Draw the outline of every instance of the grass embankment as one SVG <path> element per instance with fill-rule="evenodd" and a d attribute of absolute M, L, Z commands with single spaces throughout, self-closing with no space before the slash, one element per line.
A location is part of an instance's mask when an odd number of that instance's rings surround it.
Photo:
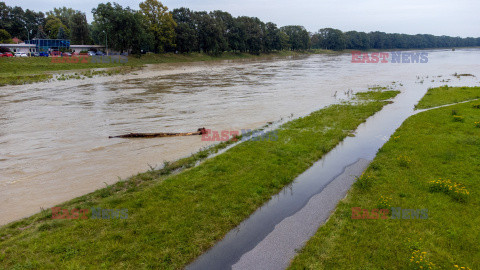
<path fill-rule="evenodd" d="M 126 73 L 147 64 L 174 63 L 222 60 L 245 59 L 278 56 L 290 56 L 304 54 L 329 53 L 334 53 L 333 51 L 323 50 L 311 50 L 298 52 L 285 51 L 274 52 L 266 54 L 254 55 L 246 53 L 226 53 L 216 56 L 200 53 L 178 54 L 169 53 L 163 54 L 147 54 L 140 57 L 132 56 L 128 56 L 128 63 L 97 63 L 89 60 L 88 63 L 60 63 L 52 62 L 52 57 L 42 57 L 14 58 L 6 57 L 0 58 L 0 86 L 7 85 L 16 85 L 37 82 L 46 81 L 52 78 L 52 73 L 57 73 L 61 71 L 101 68 L 111 68 L 111 71 L 95 75 L 109 75 Z M 87 77 L 88 75 L 78 74 Z M 75 76 L 68 78 L 77 78 Z M 88 73 L 92 71 L 84 71 Z"/>
<path fill-rule="evenodd" d="M 46 210 L 29 218 L 15 222 L 0 228 L 0 265 L 9 268 L 116 268 L 137 269 L 141 268 L 164 269 L 177 269 L 182 268 L 208 249 L 270 198 L 356 129 L 356 127 L 388 103 L 378 100 L 333 105 L 315 112 L 305 117 L 287 123 L 278 128 L 277 140 L 246 141 L 227 151 L 179 174 L 168 176 L 171 169 L 144 173 L 109 187 L 60 205 L 64 209 L 99 207 L 109 209 L 128 209 L 128 219 L 103 220 L 91 219 L 64 220 L 51 219 L 51 212 Z M 206 152 L 176 167 L 190 168 L 198 159 L 206 157 Z M 399 92 L 390 90 L 388 97 L 393 97 Z"/>
<path fill-rule="evenodd" d="M 458 269 L 480 269 L 480 161 L 479 157 L 480 145 L 480 123 L 474 123 L 480 121 L 480 101 L 467 102 L 422 112 L 407 119 L 391 138 L 379 151 L 377 156 L 363 175 L 354 185 L 345 199 L 340 202 L 335 212 L 291 263 L 290 269 Z M 421 108 L 444 105 L 476 98 L 480 93 L 480 88 L 442 88 L 430 89 L 425 97 L 419 103 Z M 428 209 L 428 219 L 352 219 L 352 207 L 364 209 L 389 209 L 392 215 L 391 207 L 400 207 L 404 209 Z"/>
<path fill-rule="evenodd" d="M 416 105 L 415 109 L 424 109 L 443 105 L 465 101 L 469 100 L 478 99 L 480 98 L 480 87 L 451 87 L 445 86 L 429 89 L 423 99 Z"/>

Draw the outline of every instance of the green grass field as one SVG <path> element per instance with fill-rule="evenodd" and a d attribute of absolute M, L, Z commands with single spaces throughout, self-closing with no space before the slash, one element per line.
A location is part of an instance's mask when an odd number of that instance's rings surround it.
<path fill-rule="evenodd" d="M 299 52 L 285 51 L 274 52 L 267 54 L 253 55 L 246 53 L 226 53 L 216 56 L 200 53 L 178 54 L 169 53 L 163 54 L 147 54 L 140 57 L 132 56 L 128 56 L 128 63 L 92 63 L 90 60 L 89 63 L 57 63 L 53 61 L 51 57 L 38 57 L 16 58 L 4 57 L 0 58 L 0 86 L 7 85 L 15 85 L 45 81 L 51 79 L 53 73 L 60 73 L 61 71 L 82 70 L 89 72 L 90 69 L 99 68 L 113 68 L 117 67 L 112 74 L 117 74 L 119 70 L 122 72 L 130 69 L 117 69 L 124 67 L 140 67 L 147 64 L 190 62 L 206 61 L 225 60 L 241 59 L 260 58 L 278 56 L 289 56 L 305 54 L 330 53 L 335 53 L 327 50 L 311 50 Z M 112 75 L 107 73 L 104 75 Z"/>
<path fill-rule="evenodd" d="M 284 124 L 278 130 L 277 140 L 267 140 L 243 142 L 223 153 L 191 168 L 195 162 L 206 157 L 210 152 L 201 152 L 195 156 L 169 165 L 166 170 L 148 172 L 60 205 L 65 209 L 100 207 L 110 209 L 128 209 L 128 219 L 103 220 L 91 219 L 64 220 L 52 219 L 48 209 L 36 215 L 7 225 L 0 228 L 0 265 L 6 268 L 21 269 L 38 269 L 47 268 L 66 269 L 112 268 L 133 269 L 181 269 L 211 247 L 227 233 L 319 159 L 355 130 L 358 126 L 389 102 L 381 100 L 367 100 L 353 103 L 344 103 L 327 107 L 302 118 Z M 184 167 L 183 172 L 169 176 L 169 172 Z M 393 98 L 399 91 L 392 91 L 383 98 Z M 213 150 L 226 146 L 222 144 Z"/>
<path fill-rule="evenodd" d="M 480 157 L 480 101 L 464 103 L 422 112 L 407 119 L 391 138 L 379 151 L 377 156 L 363 175 L 354 185 L 345 199 L 341 201 L 327 223 L 323 225 L 292 262 L 290 269 L 480 269 Z M 418 107 L 423 108 L 449 104 L 477 98 L 480 93 L 480 88 L 450 88 L 443 87 L 429 90 L 427 94 L 420 102 Z M 352 207 L 364 209 L 390 209 L 395 206 L 404 209 L 428 209 L 428 219 L 352 219 Z"/>
<path fill-rule="evenodd" d="M 424 98 L 420 101 L 416 107 L 416 109 L 422 109 L 434 107 L 448 104 L 480 98 L 480 87 L 455 87 L 444 86 L 436 88 L 429 89 Z"/>

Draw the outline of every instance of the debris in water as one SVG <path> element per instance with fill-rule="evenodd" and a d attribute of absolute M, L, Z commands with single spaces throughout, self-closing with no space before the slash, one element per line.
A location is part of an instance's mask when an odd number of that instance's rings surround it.
<path fill-rule="evenodd" d="M 206 133 L 208 133 L 206 129 L 204 128 L 200 128 L 196 131 L 198 132 L 182 133 L 132 133 L 116 136 L 109 136 L 109 138 L 146 138 L 165 137 L 186 136 L 187 136 L 208 134 Z"/>

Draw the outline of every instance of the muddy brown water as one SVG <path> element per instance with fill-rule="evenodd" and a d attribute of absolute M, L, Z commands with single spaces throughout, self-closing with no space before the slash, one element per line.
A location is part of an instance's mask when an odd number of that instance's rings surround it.
<path fill-rule="evenodd" d="M 450 76 L 453 72 L 478 74 L 480 63 L 480 49 L 465 49 L 456 51 L 442 50 L 429 51 L 429 62 L 424 64 L 353 64 L 350 55 L 318 55 L 282 58 L 153 65 L 129 75 L 53 82 L 0 88 L 0 225 L 24 217 L 64 201 L 98 189 L 134 174 L 149 169 L 149 165 L 154 166 L 189 155 L 213 142 L 201 142 L 201 136 L 145 139 L 108 139 L 108 136 L 134 132 L 189 132 L 205 127 L 215 130 L 237 130 L 260 127 L 266 123 L 291 116 L 298 117 L 348 97 L 344 92 L 348 90 L 358 91 L 374 85 L 391 85 L 394 80 L 396 88 L 405 92 L 418 90 L 404 86 L 414 83 L 425 87 L 457 83 L 468 79 L 470 84 L 478 85 L 479 77 L 458 79 Z"/>

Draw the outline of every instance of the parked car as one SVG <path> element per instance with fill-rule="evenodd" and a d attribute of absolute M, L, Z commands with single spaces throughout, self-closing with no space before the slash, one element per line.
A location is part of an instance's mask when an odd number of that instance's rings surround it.
<path fill-rule="evenodd" d="M 49 53 L 47 52 L 40 52 L 39 55 L 41 57 L 48 57 L 49 55 Z"/>
<path fill-rule="evenodd" d="M 13 54 L 9 52 L 5 52 L 7 53 L 3 53 L 2 57 L 13 57 Z"/>
<path fill-rule="evenodd" d="M 28 57 L 26 53 L 22 52 L 18 52 L 20 53 L 15 53 L 15 57 Z"/>
<path fill-rule="evenodd" d="M 40 55 L 40 53 L 38 52 L 34 52 L 33 55 L 35 57 L 39 57 Z"/>
<path fill-rule="evenodd" d="M 62 52 L 62 56 L 70 56 L 68 57 L 72 56 L 72 54 L 68 52 L 64 52 L 63 54 Z"/>
<path fill-rule="evenodd" d="M 53 51 L 49 54 L 52 56 L 61 56 L 61 52 L 59 51 Z"/>
<path fill-rule="evenodd" d="M 97 54 L 93 51 L 88 51 L 88 56 L 94 56 Z"/>
<path fill-rule="evenodd" d="M 100 51 L 97 51 L 96 54 L 98 56 L 102 56 L 106 54 Z"/>
<path fill-rule="evenodd" d="M 0 57 L 3 57 L 3 53 L 0 53 Z"/>

